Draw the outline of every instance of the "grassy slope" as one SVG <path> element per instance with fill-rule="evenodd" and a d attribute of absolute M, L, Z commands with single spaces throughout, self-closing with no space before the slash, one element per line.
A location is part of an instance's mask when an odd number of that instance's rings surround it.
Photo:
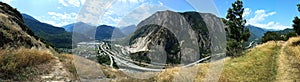
<path fill-rule="evenodd" d="M 53 59 L 52 53 L 48 51 L 45 50 L 43 51 L 36 49 L 35 49 L 19 48 L 21 49 L 13 50 L 4 49 L 6 50 L 0 50 L 0 81 L 3 80 L 13 81 L 24 80 L 33 80 L 29 78 L 38 74 L 44 73 L 43 71 L 39 71 L 44 69 L 39 69 L 39 65 L 44 64 L 48 62 Z"/>
<path fill-rule="evenodd" d="M 296 82 L 300 81 L 300 44 L 299 46 L 300 41 L 300 37 L 293 37 L 295 38 L 290 38 L 284 45 L 281 50 L 281 54 L 280 54 L 277 62 L 278 64 L 278 71 L 277 78 L 276 78 L 278 82 L 287 81 L 292 82 Z"/>
<path fill-rule="evenodd" d="M 225 65 L 220 81 L 224 82 L 235 81 L 248 81 L 259 82 L 257 81 L 263 82 L 267 82 L 274 81 L 276 77 L 277 67 L 276 63 L 277 57 L 279 53 L 281 45 L 280 42 L 274 43 L 276 42 L 268 42 L 264 44 L 263 44 L 252 49 L 247 52 L 246 53 L 246 54 L 240 57 L 236 58 L 226 61 Z"/>
<path fill-rule="evenodd" d="M 14 50 L 4 49 L 0 49 L 0 82 L 5 81 L 57 81 L 74 80 L 78 80 L 76 73 L 76 70 L 73 63 L 73 58 L 72 60 L 73 55 L 61 54 L 57 54 L 50 51 L 52 50 L 40 49 L 33 48 L 31 49 L 30 49 L 22 47 L 21 48 Z"/>
<path fill-rule="evenodd" d="M 258 82 L 256 81 L 263 82 L 267 82 L 274 81 L 276 78 L 277 67 L 276 63 L 277 57 L 279 53 L 281 45 L 281 42 L 268 42 L 266 43 L 251 49 L 246 52 L 243 56 L 235 58 L 225 58 L 225 62 L 223 70 L 221 76 L 219 80 L 221 82 L 234 82 L 245 81 Z M 204 63 L 193 66 L 194 67 L 185 68 L 179 69 L 181 68 L 175 68 L 169 69 L 159 74 L 158 75 L 155 79 L 160 82 L 162 82 L 180 81 L 180 79 L 193 79 L 192 81 L 198 82 L 202 82 L 206 80 L 206 76 L 208 72 L 210 63 Z M 188 74 L 192 74 L 197 75 L 192 77 Z"/>

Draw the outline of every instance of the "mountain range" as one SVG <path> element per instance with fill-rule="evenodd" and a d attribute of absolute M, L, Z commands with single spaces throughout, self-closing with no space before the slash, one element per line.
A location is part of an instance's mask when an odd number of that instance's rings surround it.
<path fill-rule="evenodd" d="M 80 22 L 74 23 L 60 27 L 58 27 L 45 23 L 41 22 L 38 20 L 29 15 L 25 14 L 21 14 L 23 19 L 25 23 L 32 31 L 33 32 L 35 36 L 40 37 L 41 39 L 57 48 L 71 48 L 72 46 L 72 36 L 77 38 L 73 38 L 73 41 L 75 44 L 79 42 L 86 41 L 90 41 L 94 38 L 99 41 L 108 40 L 118 38 L 122 38 L 131 34 L 133 35 L 136 30 L 142 28 L 139 25 L 143 24 L 143 21 L 136 26 L 137 25 L 133 25 L 122 27 L 117 27 L 105 25 L 94 26 L 83 22 Z M 204 26 L 205 28 L 205 23 L 203 22 L 203 18 L 196 12 L 185 12 L 183 13 L 178 13 L 180 14 L 188 20 L 185 20 L 189 22 L 192 24 L 190 24 L 194 31 L 196 31 L 197 37 L 203 37 L 199 41 L 199 43 L 202 48 L 199 49 L 207 48 L 203 50 L 200 51 L 209 52 L 208 49 L 210 44 L 206 44 L 204 43 L 209 43 L 208 33 L 209 35 L 208 29 L 202 28 Z M 275 31 L 277 30 L 265 29 L 251 25 L 249 25 L 245 27 L 250 29 L 251 35 L 248 42 L 247 41 L 245 45 L 249 44 L 253 41 L 260 44 L 260 40 L 264 34 L 268 31 Z M 200 18 L 198 19 L 192 19 L 194 18 Z M 197 21 L 200 24 L 196 24 Z M 191 23 L 191 22 L 195 22 L 195 23 Z"/>
<path fill-rule="evenodd" d="M 123 32 L 125 35 L 129 35 L 135 32 L 133 31 L 136 31 L 137 27 L 136 29 L 136 25 L 128 25 L 130 26 L 121 27 L 122 34 Z"/>
<path fill-rule="evenodd" d="M 52 25 L 44 23 L 41 22 L 26 14 L 22 14 L 23 19 L 25 23 L 34 34 L 35 35 L 39 37 L 43 40 L 44 40 L 49 44 L 55 46 L 53 47 L 62 48 L 71 48 L 72 44 L 72 33 L 67 32 L 64 28 L 56 27 Z"/>
<path fill-rule="evenodd" d="M 91 41 L 93 37 L 96 40 L 102 41 L 103 40 L 107 40 L 111 38 L 121 38 L 125 36 L 126 35 L 122 33 L 120 29 L 112 26 L 104 25 L 97 26 L 97 27 L 86 23 L 80 22 L 75 23 L 67 25 L 62 27 L 58 27 L 45 23 L 39 21 L 31 16 L 26 14 L 22 14 L 22 17 L 25 23 L 34 34 L 35 35 L 39 37 L 46 42 L 51 45 L 57 48 L 72 48 L 70 47 L 75 46 L 76 43 L 84 41 Z M 72 45 L 72 40 L 73 42 L 74 44 Z M 72 37 L 74 37 L 73 40 L 72 39 Z"/>

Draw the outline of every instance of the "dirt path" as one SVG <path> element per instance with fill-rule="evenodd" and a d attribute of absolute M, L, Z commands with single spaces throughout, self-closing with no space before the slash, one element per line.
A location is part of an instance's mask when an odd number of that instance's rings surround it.
<path fill-rule="evenodd" d="M 72 72 L 71 74 L 67 69 L 67 67 L 66 69 L 61 61 L 60 63 L 60 59 L 59 61 L 58 57 L 56 57 L 52 60 L 54 61 L 51 61 L 52 65 L 50 67 L 50 72 L 47 74 L 39 76 L 40 77 L 42 81 L 50 81 L 63 82 L 72 80 L 69 78 L 72 76 Z"/>
<path fill-rule="evenodd" d="M 286 54 L 284 50 L 287 45 L 287 42 L 284 42 L 280 51 L 280 53 L 278 57 L 277 63 L 278 67 L 277 71 L 276 82 L 300 82 L 300 68 L 296 67 L 299 65 L 296 63 L 296 59 L 288 54 Z"/>

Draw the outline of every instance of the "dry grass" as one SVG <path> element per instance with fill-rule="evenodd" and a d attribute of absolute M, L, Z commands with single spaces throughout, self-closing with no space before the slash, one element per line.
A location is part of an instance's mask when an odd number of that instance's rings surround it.
<path fill-rule="evenodd" d="M 232 58 L 226 58 L 223 60 L 218 60 L 221 61 L 225 61 L 225 62 L 222 73 L 219 80 L 221 82 L 238 82 L 243 81 L 248 82 L 246 81 L 255 82 L 265 82 L 274 81 L 276 78 L 277 67 L 276 63 L 277 55 L 279 54 L 279 50 L 281 46 L 280 42 L 274 43 L 276 42 L 268 42 L 264 44 L 263 44 L 248 51 L 243 56 L 236 58 L 230 59 Z M 156 76 L 155 80 L 159 82 L 171 82 L 175 81 L 177 82 L 188 81 L 199 82 L 203 82 L 206 80 L 211 80 L 207 76 L 209 72 L 210 66 L 211 65 L 218 62 L 217 60 L 216 62 L 206 63 L 202 63 L 191 67 L 185 68 L 174 68 L 168 69 L 160 73 Z"/>
<path fill-rule="evenodd" d="M 292 37 L 294 38 L 290 38 L 287 42 L 287 47 L 284 49 L 286 53 L 290 55 L 295 57 L 298 63 L 300 64 L 300 46 L 299 41 L 300 43 L 300 37 Z"/>
<path fill-rule="evenodd" d="M 7 79 L 18 80 L 23 79 L 31 75 L 35 75 L 35 73 L 39 73 L 35 70 L 35 66 L 45 63 L 49 61 L 53 58 L 52 53 L 51 53 L 48 51 L 44 51 L 36 49 L 32 49 L 20 48 L 16 50 L 10 50 L 6 49 L 4 50 L 0 50 L 0 78 L 3 80 Z"/>
<path fill-rule="evenodd" d="M 203 64 L 198 64 L 194 66 L 190 67 L 182 68 L 177 67 L 173 68 L 167 69 L 164 71 L 158 74 L 155 78 L 156 81 L 159 82 L 187 82 L 185 81 L 190 82 L 203 82 L 205 81 L 205 77 L 208 72 L 209 63 L 201 63 Z"/>
<path fill-rule="evenodd" d="M 73 77 L 69 77 L 71 78 L 75 78 L 75 80 L 76 80 L 80 79 L 78 77 L 76 68 L 74 64 L 74 56 L 70 54 L 61 54 L 57 56 L 59 58 L 60 62 L 62 62 L 64 66 L 65 67 L 66 67 L 69 72 L 72 73 Z"/>
<path fill-rule="evenodd" d="M 171 69 L 166 69 L 166 70 L 162 72 L 157 75 L 156 80 L 160 82 L 172 82 L 173 78 L 174 80 L 175 75 L 178 75 L 178 71 L 179 69 L 180 68 L 176 67 Z"/>
<path fill-rule="evenodd" d="M 282 48 L 281 50 L 281 54 L 279 55 L 278 62 L 277 62 L 279 67 L 278 68 L 277 81 L 280 82 L 284 81 L 287 82 L 296 82 L 300 81 L 300 45 L 298 44 L 300 40 L 300 37 L 293 37 L 288 40 Z"/>
<path fill-rule="evenodd" d="M 257 82 L 267 82 L 274 81 L 276 78 L 277 67 L 276 62 L 277 57 L 279 53 L 279 50 L 281 46 L 281 44 L 276 43 L 272 41 L 273 42 L 268 42 L 264 44 L 263 43 L 260 47 L 256 47 L 252 49 L 244 55 L 238 58 L 235 58 L 226 62 L 225 65 L 222 75 L 219 81 L 224 82 L 236 82 L 243 81 L 248 82 L 246 81 Z"/>

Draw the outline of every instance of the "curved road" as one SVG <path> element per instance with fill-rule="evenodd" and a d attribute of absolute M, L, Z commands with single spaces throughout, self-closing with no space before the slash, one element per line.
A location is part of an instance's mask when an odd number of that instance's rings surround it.
<path fill-rule="evenodd" d="M 101 43 L 98 48 L 98 51 L 102 51 L 101 50 L 106 54 L 109 55 L 111 62 L 114 60 L 112 58 L 116 59 L 115 60 L 115 62 L 121 63 L 121 64 L 126 66 L 126 67 L 135 69 L 145 71 L 152 71 L 157 72 L 165 70 L 162 68 L 165 66 L 159 65 L 161 66 L 157 65 L 150 64 L 144 63 L 141 64 L 154 67 L 158 67 L 157 69 L 151 68 L 142 67 L 135 64 L 133 63 L 139 63 L 139 62 L 124 58 L 117 55 L 117 53 L 115 53 L 107 49 L 108 47 L 104 45 L 106 44 L 102 43 Z M 181 67 L 187 67 L 192 66 L 202 61 L 206 60 L 210 58 L 210 56 L 203 58 L 199 60 L 184 66 Z M 215 54 L 217 55 L 224 54 L 226 53 L 218 53 L 220 54 Z M 112 66 L 112 62 L 111 65 L 109 66 Z"/>

